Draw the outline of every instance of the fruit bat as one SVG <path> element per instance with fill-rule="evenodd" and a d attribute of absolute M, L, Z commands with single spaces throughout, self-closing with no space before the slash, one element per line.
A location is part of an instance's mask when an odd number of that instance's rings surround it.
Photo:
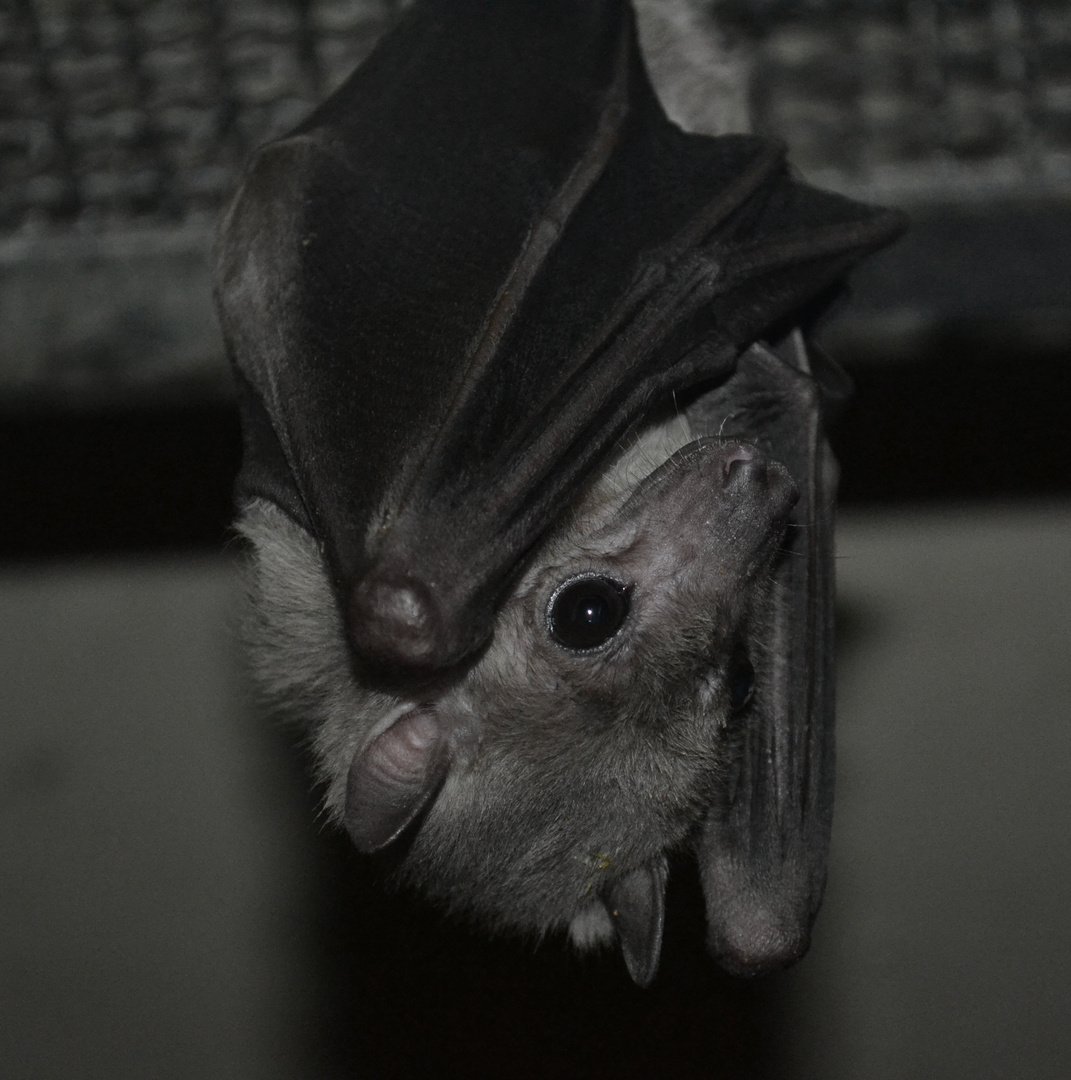
<path fill-rule="evenodd" d="M 730 971 L 750 975 L 788 964 L 804 953 L 824 882 L 833 798 L 832 537 L 836 468 L 823 432 L 824 415 L 843 392 L 843 375 L 810 347 L 804 332 L 855 263 L 901 231 L 900 216 L 813 189 L 792 176 L 780 145 L 758 137 L 689 135 L 667 120 L 648 81 L 625 0 L 417 0 L 346 83 L 290 135 L 259 150 L 221 226 L 216 263 L 217 301 L 238 387 L 244 437 L 238 527 L 251 543 L 249 634 L 256 676 L 271 701 L 306 727 L 330 812 L 362 852 L 390 851 L 396 877 L 493 930 L 564 931 L 581 947 L 616 941 L 637 984 L 654 978 L 662 936 L 668 856 L 690 849 L 698 860 L 712 953 Z"/>

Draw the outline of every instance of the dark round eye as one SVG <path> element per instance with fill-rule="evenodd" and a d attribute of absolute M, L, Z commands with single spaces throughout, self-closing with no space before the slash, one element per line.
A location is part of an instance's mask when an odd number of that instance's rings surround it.
<path fill-rule="evenodd" d="M 747 657 L 739 657 L 732 662 L 728 674 L 728 686 L 731 712 L 736 713 L 741 711 L 751 702 L 754 692 L 755 671 Z"/>
<path fill-rule="evenodd" d="M 590 650 L 602 645 L 618 632 L 629 612 L 629 593 L 627 587 L 609 578 L 598 576 L 590 576 L 566 582 L 555 592 L 548 606 L 547 620 L 550 633 L 562 645 L 573 650 Z"/>

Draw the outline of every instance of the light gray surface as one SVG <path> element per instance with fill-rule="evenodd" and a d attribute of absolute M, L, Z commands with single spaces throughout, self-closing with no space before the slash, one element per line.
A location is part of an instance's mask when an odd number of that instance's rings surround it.
<path fill-rule="evenodd" d="M 227 620 L 232 595 L 228 567 L 221 558 L 177 562 L 119 563 L 4 572 L 0 577 L 0 860 L 0 1075 L 6 1080 L 250 1079 L 302 1076 L 300 1026 L 308 998 L 300 956 L 306 925 L 300 906 L 302 860 L 286 811 L 292 807 L 284 775 L 241 705 Z"/>
<path fill-rule="evenodd" d="M 0 241 L 0 395 L 11 401 L 43 399 L 54 403 L 119 406 L 146 399 L 227 399 L 234 394 L 213 306 L 210 253 L 214 222 L 157 230 L 69 234 L 38 243 L 22 239 Z"/>
<path fill-rule="evenodd" d="M 0 572 L 0 859 L 0 1075 L 10 1079 L 307 1077 L 300 1030 L 310 998 L 303 962 L 302 859 L 288 783 L 268 741 L 242 710 L 226 619 L 233 592 L 225 559 L 62 566 Z M 1071 797 L 1071 505 L 1046 508 L 853 516 L 842 522 L 839 569 L 845 622 L 840 705 L 840 788 L 829 893 L 810 957 L 783 978 L 792 1004 L 787 1044 L 799 1059 L 789 1075 L 800 1080 L 1071 1077 Z"/>
<path fill-rule="evenodd" d="M 842 529 L 837 573 L 847 623 L 839 684 L 839 787 L 829 888 L 810 957 L 790 974 L 802 1062 L 792 1074 L 802 1080 L 942 1078 L 1064 1080 L 1071 1075 L 1071 509 L 1066 506 L 1015 512 L 998 509 L 846 518 Z"/>

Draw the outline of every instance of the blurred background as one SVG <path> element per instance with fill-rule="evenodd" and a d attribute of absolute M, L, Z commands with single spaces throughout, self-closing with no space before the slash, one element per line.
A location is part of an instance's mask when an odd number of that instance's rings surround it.
<path fill-rule="evenodd" d="M 1071 11 L 1064 0 L 644 0 L 644 43 L 669 40 L 667 63 L 734 84 L 737 122 L 785 140 L 798 171 L 817 184 L 911 211 L 913 231 L 855 275 L 852 298 L 824 330 L 823 344 L 852 374 L 858 393 L 833 436 L 843 466 L 839 572 L 839 796 L 828 896 L 809 957 L 794 970 L 755 984 L 722 978 L 704 957 L 697 886 L 683 865 L 673 874 L 664 966 L 649 992 L 632 989 L 617 957 L 577 962 L 557 943 L 489 942 L 375 886 L 376 870 L 319 824 L 296 738 L 263 722 L 249 702 L 231 626 L 239 596 L 228 501 L 239 452 L 237 417 L 211 301 L 209 254 L 215 221 L 253 147 L 291 128 L 361 60 L 404 5 L 380 0 L 12 0 L 0 12 L 0 1025 L 0 1075 L 14 1078 L 464 1076 L 885 1077 L 1065 1077 L 1071 1074 L 1071 344 Z"/>

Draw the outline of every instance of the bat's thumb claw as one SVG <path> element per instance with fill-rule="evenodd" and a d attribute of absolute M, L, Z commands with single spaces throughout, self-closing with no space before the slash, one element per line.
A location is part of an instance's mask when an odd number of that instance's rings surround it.
<path fill-rule="evenodd" d="M 439 607 L 427 586 L 419 580 L 405 575 L 389 575 L 373 572 L 358 581 L 350 591 L 347 618 L 349 640 L 359 659 L 376 668 L 388 669 L 434 669 L 442 666 L 449 648 Z"/>

